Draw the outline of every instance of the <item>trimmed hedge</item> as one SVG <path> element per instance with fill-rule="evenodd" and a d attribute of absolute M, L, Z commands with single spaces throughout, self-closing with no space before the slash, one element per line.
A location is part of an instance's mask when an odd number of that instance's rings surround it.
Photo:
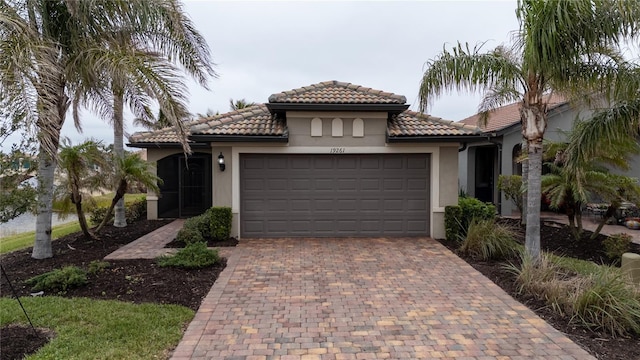
<path fill-rule="evenodd" d="M 214 240 L 219 241 L 223 241 L 229 238 L 231 233 L 232 219 L 232 211 L 230 207 L 211 207 L 206 213 L 210 220 L 210 226 L 211 236 Z"/>
<path fill-rule="evenodd" d="M 484 203 L 476 198 L 460 197 L 458 206 L 445 206 L 445 232 L 447 241 L 463 241 L 466 237 L 469 226 L 473 220 L 490 220 L 495 218 L 496 214 L 496 207 L 490 203 Z"/>
<path fill-rule="evenodd" d="M 125 205 L 125 214 L 127 223 L 131 223 L 145 218 L 147 211 L 146 204 L 146 197 L 134 201 Z M 94 224 L 100 224 L 104 218 L 109 208 L 100 206 L 95 208 L 92 212 L 90 216 L 90 221 Z M 109 222 L 113 221 L 114 214 L 112 212 Z"/>

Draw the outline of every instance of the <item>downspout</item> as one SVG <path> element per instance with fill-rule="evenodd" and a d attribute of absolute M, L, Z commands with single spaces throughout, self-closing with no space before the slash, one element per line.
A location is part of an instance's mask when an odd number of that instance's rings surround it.
<path fill-rule="evenodd" d="M 502 149 L 503 147 L 501 142 L 492 141 L 492 138 L 488 136 L 487 141 L 497 146 L 498 152 L 498 175 L 499 177 L 502 173 Z M 497 206 L 497 210 L 500 215 L 501 213 L 502 197 L 502 193 L 500 189 L 495 185 L 494 185 L 497 190 L 497 199 L 498 197 Z M 497 179 L 493 180 L 497 182 Z"/>

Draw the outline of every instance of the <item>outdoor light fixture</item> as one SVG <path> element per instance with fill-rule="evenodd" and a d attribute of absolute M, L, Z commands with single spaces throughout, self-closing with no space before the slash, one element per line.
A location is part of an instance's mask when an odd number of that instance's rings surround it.
<path fill-rule="evenodd" d="M 225 171 L 226 165 L 225 167 L 225 162 L 224 157 L 221 151 L 218 157 L 218 163 L 221 171 Z"/>

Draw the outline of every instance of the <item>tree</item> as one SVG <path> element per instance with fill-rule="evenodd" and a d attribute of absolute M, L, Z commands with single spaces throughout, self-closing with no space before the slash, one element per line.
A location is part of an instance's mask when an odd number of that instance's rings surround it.
<path fill-rule="evenodd" d="M 619 68 L 619 57 L 615 47 L 621 37 L 637 35 L 640 18 L 640 3 L 636 1 L 595 0 L 587 1 L 539 0 L 519 0 L 516 13 L 521 29 L 514 35 L 515 43 L 511 51 L 501 46 L 492 51 L 481 53 L 481 46 L 470 49 L 459 44 L 450 51 L 446 49 L 436 58 L 429 61 L 420 86 L 420 103 L 423 111 L 432 99 L 445 91 L 456 89 L 480 90 L 484 92 L 484 98 L 478 109 L 485 122 L 491 110 L 505 104 L 520 101 L 520 112 L 523 138 L 526 142 L 527 160 L 528 164 L 525 247 L 528 254 L 537 261 L 540 257 L 540 213 L 542 154 L 542 143 L 547 124 L 548 93 L 553 90 L 571 97 L 602 89 L 603 84 L 614 84 Z"/>
<path fill-rule="evenodd" d="M 232 97 L 229 101 L 230 105 L 230 109 L 231 111 L 235 111 L 256 105 L 256 103 L 254 102 L 247 102 L 244 98 L 242 99 L 234 100 Z"/>
<path fill-rule="evenodd" d="M 130 183 L 137 182 L 155 191 L 159 191 L 158 183 L 162 181 L 155 173 L 149 169 L 149 164 L 134 153 L 126 153 L 124 157 L 114 156 L 114 161 L 116 164 L 116 181 L 118 185 L 115 195 L 107 212 L 103 220 L 96 229 L 96 233 L 100 231 L 107 223 L 117 203 L 123 199 Z"/>
<path fill-rule="evenodd" d="M 103 114 L 111 112 L 100 105 L 108 103 L 112 93 L 111 80 L 113 75 L 132 68 L 131 63 L 138 61 L 142 70 L 151 68 L 171 80 L 178 69 L 158 56 L 146 65 L 142 57 L 118 45 L 124 34 L 135 43 L 156 45 L 173 58 L 188 61 L 195 59 L 177 50 L 172 42 L 165 41 L 166 27 L 181 23 L 181 18 L 171 18 L 168 11 L 179 12 L 180 7 L 175 1 L 151 2 L 147 0 L 115 0 L 104 2 L 59 0 L 37 1 L 0 1 L 0 96 L 3 105 L 8 105 L 14 117 L 22 116 L 29 127 L 37 128 L 39 145 L 38 158 L 38 181 L 40 189 L 37 212 L 36 235 L 32 257 L 38 259 L 51 257 L 51 224 L 54 171 L 57 165 L 57 152 L 61 130 L 69 108 L 73 104 L 75 125 L 80 128 L 78 109 L 80 104 L 99 104 L 93 109 Z M 138 99 L 134 106 L 140 110 L 147 105 L 146 100 L 164 95 L 164 100 L 173 95 L 174 104 L 186 94 L 186 89 L 159 81 L 152 81 L 135 91 L 123 93 L 125 97 Z M 188 151 L 185 128 L 177 121 L 178 134 L 182 136 L 184 149 Z M 180 111 L 161 106 L 168 117 L 178 119 Z M 142 72 L 130 75 L 128 85 L 150 73 Z M 182 38 L 175 41 L 198 41 L 202 38 Z M 191 24 L 187 23 L 189 34 L 194 32 Z"/>
<path fill-rule="evenodd" d="M 59 154 L 59 165 L 60 171 L 66 175 L 62 186 L 66 191 L 65 199 L 75 206 L 76 211 L 81 229 L 85 236 L 91 239 L 95 238 L 88 226 L 82 205 L 83 203 L 83 190 L 87 189 L 91 190 L 100 188 L 106 185 L 102 171 L 108 170 L 109 162 L 100 143 L 92 140 L 90 140 L 78 145 L 73 145 L 69 142 L 63 142 Z"/>
<path fill-rule="evenodd" d="M 150 130 L 159 130 L 171 126 L 171 124 L 167 118 L 163 113 L 162 110 L 158 110 L 157 118 L 150 119 L 138 117 L 134 118 L 133 123 L 135 125 L 144 127 Z"/>
<path fill-rule="evenodd" d="M 21 142 L 12 146 L 11 150 L 7 153 L 0 152 L 0 224 L 7 222 L 15 218 L 28 211 L 32 211 L 36 201 L 37 190 L 29 181 L 34 171 L 35 166 L 34 157 L 28 146 L 28 142 Z"/>

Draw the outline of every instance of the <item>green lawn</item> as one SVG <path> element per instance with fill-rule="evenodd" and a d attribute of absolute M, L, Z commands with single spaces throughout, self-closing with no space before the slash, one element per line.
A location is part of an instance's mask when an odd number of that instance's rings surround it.
<path fill-rule="evenodd" d="M 56 335 L 54 339 L 39 351 L 26 359 L 167 359 L 170 350 L 177 345 L 183 334 L 184 327 L 194 317 L 194 312 L 186 307 L 171 305 L 146 304 L 138 305 L 116 301 L 94 300 L 82 298 L 39 297 L 21 299 L 35 327 L 54 329 Z M 0 325 L 11 323 L 28 324 L 15 298 L 2 297 L 0 301 Z"/>
<path fill-rule="evenodd" d="M 21 233 L 1 238 L 0 239 L 0 254 L 7 253 L 16 250 L 27 248 L 33 246 L 35 239 L 35 231 L 31 231 L 29 232 Z M 81 231 L 80 224 L 76 221 L 68 223 L 54 226 L 52 230 L 52 239 L 57 239 L 69 234 Z"/>
<path fill-rule="evenodd" d="M 33 246 L 35 239 L 35 231 L 31 231 L 0 238 L 0 254 L 8 253 L 9 252 L 26 248 Z M 81 231 L 78 221 L 74 221 L 53 227 L 52 232 L 52 239 L 56 239 L 72 233 Z M 108 207 L 110 204 L 113 197 L 113 193 L 103 195 L 94 197 L 98 206 Z M 130 203 L 145 197 L 145 194 L 125 194 L 125 203 Z M 89 214 L 87 214 L 87 221 L 89 221 Z"/>

